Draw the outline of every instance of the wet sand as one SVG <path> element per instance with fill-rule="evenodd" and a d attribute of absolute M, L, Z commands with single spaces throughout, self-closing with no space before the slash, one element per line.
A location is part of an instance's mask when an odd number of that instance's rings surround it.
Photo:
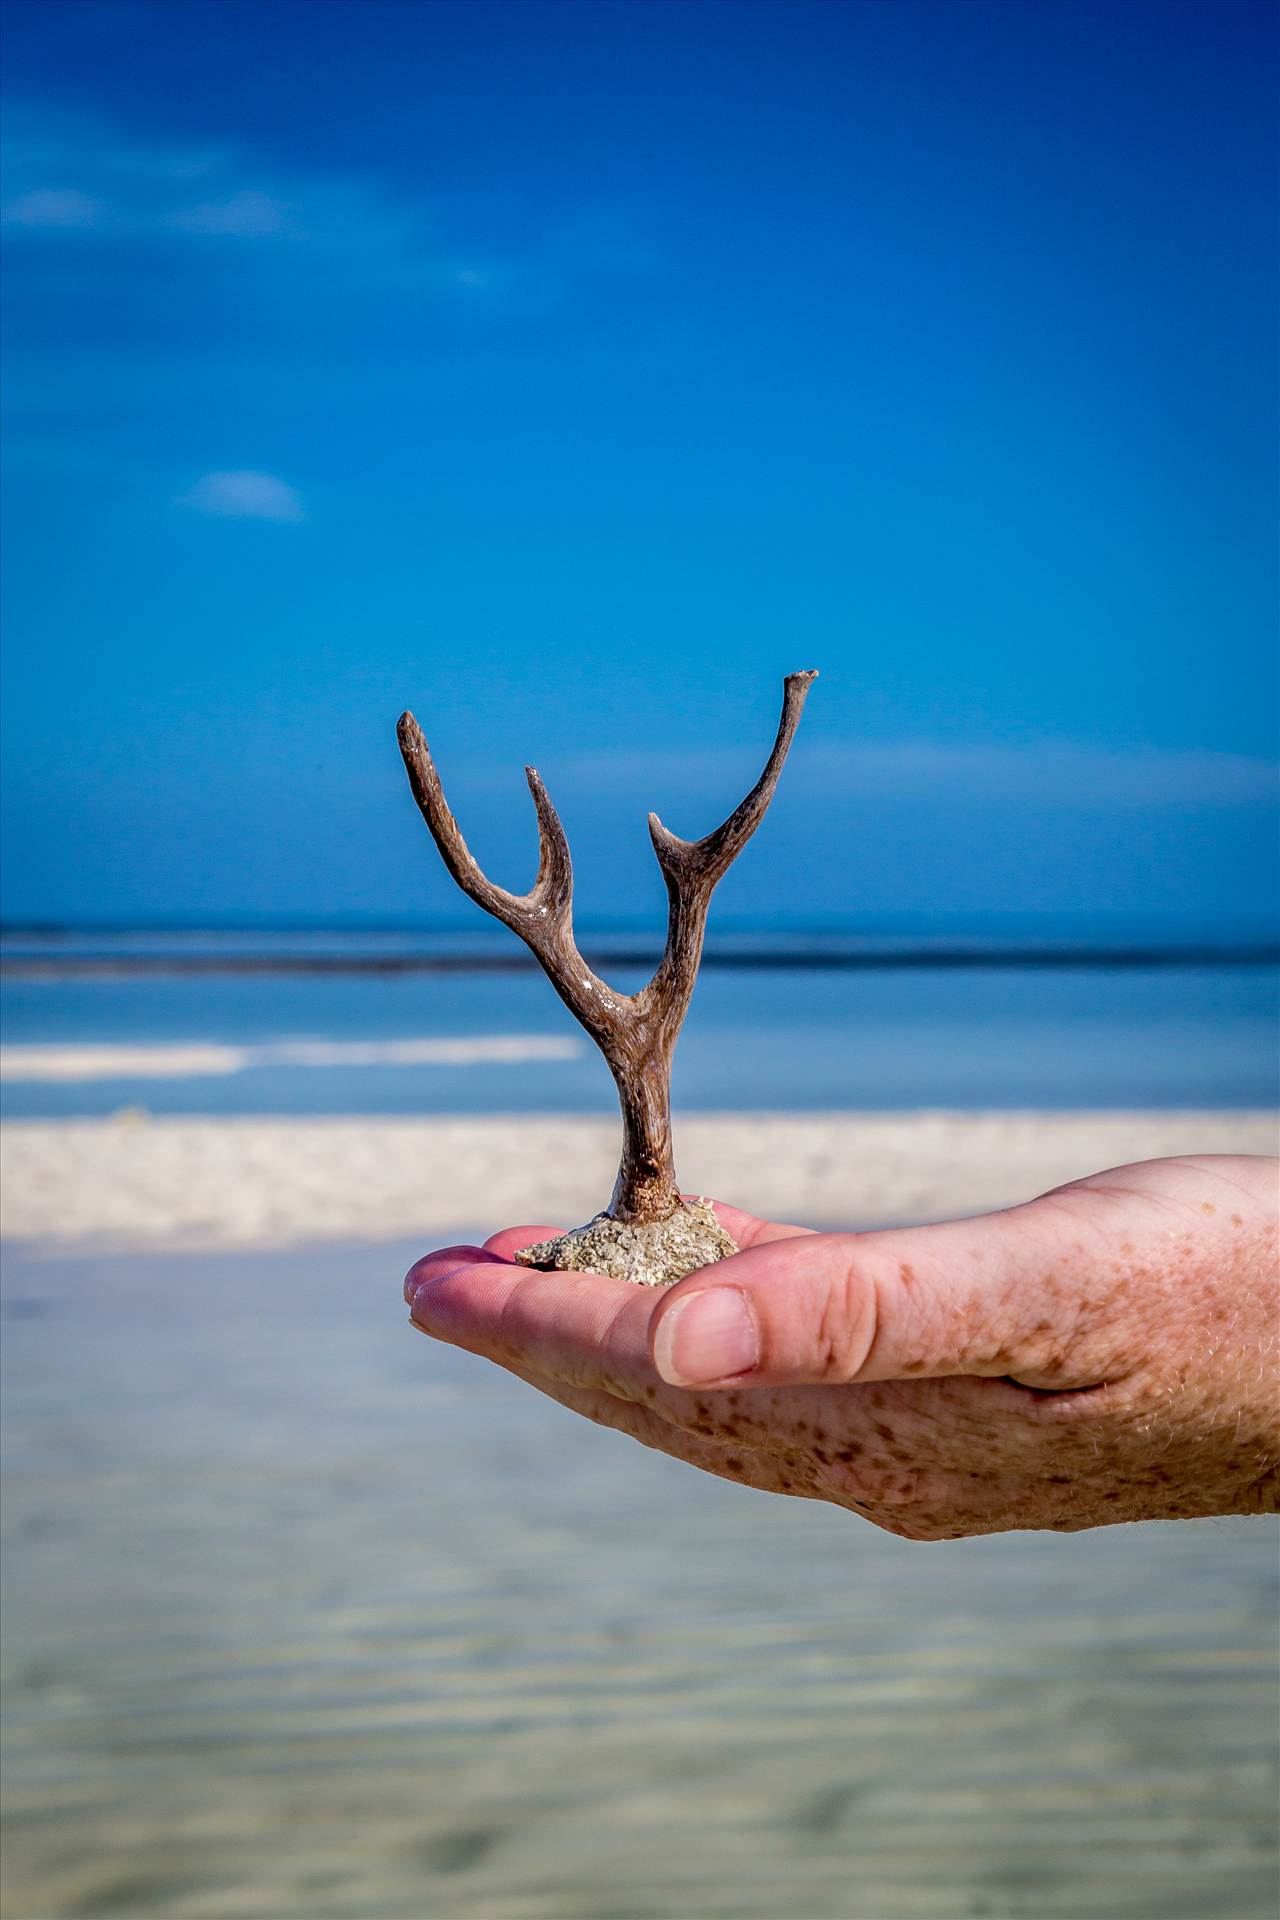
<path fill-rule="evenodd" d="M 1266 1522 L 1203 1523 L 921 1546 L 895 1540 L 832 1508 L 762 1496 L 706 1478 L 579 1421 L 485 1364 L 427 1342 L 406 1326 L 398 1284 L 418 1243 L 215 1253 L 9 1255 L 5 1281 L 5 1908 L 9 1920 L 108 1915 L 318 1920 L 1032 1920 L 1270 1920 L 1275 1910 L 1275 1528 Z"/>

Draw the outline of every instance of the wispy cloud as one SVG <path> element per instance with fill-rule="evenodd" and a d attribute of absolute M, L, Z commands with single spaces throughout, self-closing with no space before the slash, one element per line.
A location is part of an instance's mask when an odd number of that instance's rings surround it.
<path fill-rule="evenodd" d="M 275 239 L 299 246 L 414 244 L 427 210 L 398 207 L 371 182 L 335 175 L 286 176 L 246 151 L 229 146 L 185 148 L 139 142 L 115 126 L 89 116 L 47 115 L 17 105 L 7 111 L 2 164 L 9 195 L 0 214 L 9 227 L 63 232 L 69 236 L 92 229 L 96 236 L 124 241 L 237 240 Z"/>
<path fill-rule="evenodd" d="M 89 195 L 77 189 L 45 187 L 32 189 L 19 194 L 5 206 L 1 217 L 5 224 L 31 229 L 72 230 L 90 228 L 97 224 L 101 216 L 101 205 Z"/>
<path fill-rule="evenodd" d="M 118 481 L 123 471 L 160 498 L 207 514 L 296 522 L 306 517 L 296 495 L 273 476 L 209 473 L 187 492 L 208 445 L 207 413 L 226 414 L 229 391 L 305 397 L 308 410 L 354 392 L 353 360 L 368 406 L 400 404 L 406 378 L 444 380 L 451 359 L 478 383 L 483 355 L 507 364 L 529 351 L 515 322 L 543 322 L 597 280 L 643 271 L 639 242 L 622 215 L 583 224 L 550 207 L 534 230 L 501 192 L 435 190 L 412 178 L 302 167 L 241 144 L 155 140 L 85 111 L 17 101 L 5 108 L 1 213 L 8 258 L 9 460 Z M 166 448 L 165 472 L 144 475 L 135 447 Z M 625 260 L 608 252 L 611 225 L 632 250 Z M 131 394 L 127 410 L 118 403 L 123 381 Z"/>
<path fill-rule="evenodd" d="M 407 301 L 418 295 L 468 310 L 516 302 L 542 307 L 585 279 L 642 273 L 652 265 L 651 249 L 622 210 L 552 211 L 540 231 L 523 234 L 518 245 L 494 230 L 492 206 L 451 196 L 406 198 L 375 177 L 349 173 L 284 171 L 252 150 L 230 146 L 175 146 L 141 141 L 116 125 L 90 115 L 40 110 L 15 102 L 4 115 L 3 168 L 8 195 L 0 216 L 12 232 L 78 241 L 225 246 L 270 240 L 286 259 L 291 276 L 307 255 L 328 275 L 340 258 L 372 298 L 391 291 Z M 261 260 L 272 250 L 245 246 Z"/>
<path fill-rule="evenodd" d="M 2 153 L 4 178 L 10 195 L 0 212 L 6 223 L 37 228 L 81 230 L 91 226 L 113 232 L 141 230 L 163 221 L 210 182 L 219 180 L 234 164 L 230 149 L 181 149 L 137 142 L 92 116 L 32 108 L 19 101 L 6 104 Z"/>
<path fill-rule="evenodd" d="M 306 516 L 296 491 L 279 477 L 265 472 L 242 470 L 213 472 L 202 477 L 184 498 L 183 504 L 210 516 L 230 518 L 247 518 L 286 523 L 300 523 Z"/>
<path fill-rule="evenodd" d="M 1126 751 L 1066 740 L 1011 742 L 938 742 L 921 738 L 844 745 L 830 740 L 809 743 L 788 768 L 788 790 L 818 803 L 863 804 L 880 800 L 955 803 L 976 802 L 1136 809 L 1172 806 L 1250 806 L 1274 804 L 1280 789 L 1280 766 L 1264 758 L 1206 749 L 1164 749 L 1139 744 Z M 608 781 L 611 791 L 634 789 L 662 814 L 665 794 L 674 816 L 680 807 L 728 804 L 755 779 L 760 763 L 745 752 L 715 748 L 696 755 L 659 749 L 627 755 L 574 754 L 560 763 L 556 780 L 570 790 Z M 685 832 L 677 818 L 667 823 Z"/>
<path fill-rule="evenodd" d="M 972 796 L 1013 802 L 1049 798 L 1084 805 L 1246 804 L 1276 798 L 1277 766 L 1266 759 L 1206 749 L 1164 749 L 1142 744 L 1123 750 L 1067 740 L 939 743 L 921 739 L 875 743 L 845 751 L 823 744 L 812 764 L 812 778 L 851 795 L 876 793 Z"/>
<path fill-rule="evenodd" d="M 169 219 L 169 226 L 189 233 L 249 237 L 273 236 L 285 231 L 289 222 L 288 209 L 283 203 L 260 191 L 241 189 L 221 199 L 203 201 L 193 206 L 179 209 Z"/>

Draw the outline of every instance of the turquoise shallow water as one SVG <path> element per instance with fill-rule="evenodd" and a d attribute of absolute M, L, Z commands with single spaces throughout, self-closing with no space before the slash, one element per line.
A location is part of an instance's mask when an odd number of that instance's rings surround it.
<path fill-rule="evenodd" d="M 1028 968 L 1012 963 L 978 970 L 705 971 L 675 1059 L 674 1097 L 686 1109 L 1062 1108 L 1273 1107 L 1280 1098 L 1276 981 L 1269 966 L 1149 968 Z M 267 1055 L 227 1074 L 5 1081 L 4 1108 L 11 1115 L 98 1114 L 137 1104 L 159 1113 L 613 1111 L 614 1095 L 606 1070 L 543 978 L 535 973 L 214 975 L 9 979 L 4 986 L 4 1034 L 9 1046 L 127 1043 L 164 1048 L 199 1041 L 268 1049 Z M 375 1058 L 300 1067 L 269 1056 L 272 1044 L 303 1039 L 373 1048 L 406 1039 L 496 1036 L 541 1036 L 567 1043 L 566 1059 L 397 1066 Z M 622 970 L 616 982 L 630 991 L 642 976 Z"/>
<path fill-rule="evenodd" d="M 389 1920 L 1033 1920 L 1271 1920 L 1276 1905 L 1276 1528 L 1228 1522 L 912 1546 L 827 1506 L 768 1498 L 710 1479 L 580 1422 L 498 1371 L 410 1333 L 398 1299 L 408 1249 L 7 1262 L 4 1294 L 6 1915 Z"/>

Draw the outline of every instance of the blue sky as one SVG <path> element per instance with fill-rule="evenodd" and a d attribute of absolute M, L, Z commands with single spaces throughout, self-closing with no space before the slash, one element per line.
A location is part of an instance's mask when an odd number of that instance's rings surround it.
<path fill-rule="evenodd" d="M 526 885 L 535 854 L 521 765 L 538 763 L 567 819 L 583 916 L 656 912 L 662 894 L 643 827 L 651 805 L 679 832 L 704 832 L 740 797 L 768 747 L 785 670 L 822 669 L 774 815 L 722 889 L 724 916 L 1175 913 L 1203 923 L 1265 911 L 1273 892 L 1276 720 L 1275 16 L 1267 5 L 957 0 L 872 4 L 550 4 L 8 0 L 5 67 L 4 910 L 9 917 L 465 916 L 403 789 L 392 729 L 402 705 L 418 712 L 477 854 L 507 884 Z"/>

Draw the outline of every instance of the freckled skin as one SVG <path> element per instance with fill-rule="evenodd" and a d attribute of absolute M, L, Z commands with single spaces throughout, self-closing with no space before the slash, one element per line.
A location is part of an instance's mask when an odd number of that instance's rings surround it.
<path fill-rule="evenodd" d="M 1072 1531 L 1121 1521 L 1275 1511 L 1280 1493 L 1280 1289 L 1277 1284 L 1275 1162 L 1207 1156 L 1146 1164 L 1101 1174 L 987 1219 L 873 1235 L 811 1235 L 717 1208 L 743 1253 L 685 1281 L 659 1302 L 621 1281 L 531 1272 L 512 1264 L 514 1249 L 554 1229 L 515 1227 L 480 1249 L 449 1248 L 418 1263 L 405 1284 L 420 1328 L 493 1359 L 576 1412 L 741 1485 L 834 1503 L 910 1539 L 939 1540 L 1023 1527 Z M 760 1363 L 752 1373 L 690 1391 L 662 1380 L 652 1359 L 659 1324 L 678 1298 L 714 1280 L 740 1287 L 759 1323 Z"/>

